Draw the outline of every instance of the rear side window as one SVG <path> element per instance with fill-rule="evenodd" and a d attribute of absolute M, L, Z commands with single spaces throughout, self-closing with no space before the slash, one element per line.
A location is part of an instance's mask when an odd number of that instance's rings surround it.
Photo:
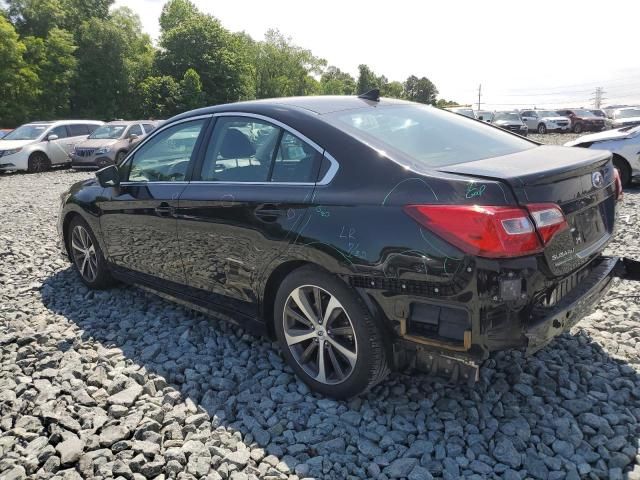
<path fill-rule="evenodd" d="M 277 147 L 281 132 L 280 128 L 261 120 L 242 117 L 219 117 L 217 121 L 205 157 L 201 174 L 201 180 L 208 181 L 249 182 L 264 182 L 268 181 L 275 152 Z"/>
<path fill-rule="evenodd" d="M 271 177 L 271 182 L 287 182 L 304 183 L 315 182 L 322 159 L 322 155 L 315 149 L 303 141 L 288 132 L 282 135 Z"/>
<path fill-rule="evenodd" d="M 152 124 L 143 124 L 144 129 L 147 134 L 151 132 L 155 129 L 155 126 Z"/>
<path fill-rule="evenodd" d="M 137 124 L 131 126 L 128 132 L 128 135 L 130 135 L 134 134 L 138 136 L 142 136 L 143 134 L 143 132 L 141 126 Z"/>
<path fill-rule="evenodd" d="M 335 112 L 324 117 L 353 136 L 388 154 L 397 161 L 417 170 L 468 162 L 498 156 L 510 154 L 533 148 L 536 144 L 483 123 L 431 107 L 412 105 L 410 106 L 391 106 Z"/>
<path fill-rule="evenodd" d="M 89 132 L 86 125 L 80 124 L 68 124 L 67 128 L 69 132 L 69 136 L 72 137 L 88 135 L 90 133 Z"/>

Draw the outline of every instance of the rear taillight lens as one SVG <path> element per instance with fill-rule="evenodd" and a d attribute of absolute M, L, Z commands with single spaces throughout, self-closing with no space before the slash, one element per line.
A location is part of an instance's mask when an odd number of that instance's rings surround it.
<path fill-rule="evenodd" d="M 561 209 L 556 204 L 529 204 L 527 207 L 535 223 L 536 227 L 544 245 L 548 244 L 555 234 L 569 227 Z"/>
<path fill-rule="evenodd" d="M 614 168 L 615 187 L 616 191 L 616 201 L 621 201 L 623 197 L 623 189 L 620 174 L 618 169 Z"/>
<path fill-rule="evenodd" d="M 556 233 L 568 227 L 562 210 L 556 204 L 533 204 L 527 206 L 527 209 L 515 207 L 466 205 L 410 205 L 405 207 L 405 212 L 417 221 L 442 238 L 466 252 L 473 255 L 490 258 L 518 257 L 540 252 Z"/>
<path fill-rule="evenodd" d="M 517 257 L 539 252 L 542 247 L 533 225 L 526 210 L 520 208 L 492 206 L 410 205 L 405 207 L 406 213 L 440 237 L 456 246 L 467 253 L 478 256 L 492 258 Z"/>

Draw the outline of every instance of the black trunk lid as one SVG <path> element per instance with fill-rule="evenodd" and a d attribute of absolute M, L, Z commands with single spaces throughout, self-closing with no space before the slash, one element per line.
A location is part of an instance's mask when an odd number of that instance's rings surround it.
<path fill-rule="evenodd" d="M 511 187 L 520 205 L 540 203 L 555 203 L 562 208 L 570 228 L 558 234 L 546 247 L 544 252 L 547 265 L 553 275 L 562 275 L 582 265 L 602 251 L 613 233 L 615 214 L 615 185 L 614 172 L 610 152 L 569 147 L 542 146 L 509 155 L 443 167 L 441 171 L 475 177 L 502 181 Z"/>

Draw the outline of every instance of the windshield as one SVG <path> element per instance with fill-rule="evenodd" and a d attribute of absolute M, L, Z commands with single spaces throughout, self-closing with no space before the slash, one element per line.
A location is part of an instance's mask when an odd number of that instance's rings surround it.
<path fill-rule="evenodd" d="M 536 146 L 534 143 L 492 127 L 486 123 L 475 121 L 434 108 L 423 106 L 389 106 L 336 112 L 326 115 L 327 119 L 356 138 L 387 154 L 395 160 L 417 170 L 461 163 L 519 152 Z"/>
<path fill-rule="evenodd" d="M 2 139 L 4 140 L 35 140 L 39 138 L 49 127 L 49 125 L 24 125 L 19 127 L 15 130 L 11 132 Z"/>
<path fill-rule="evenodd" d="M 502 112 L 496 112 L 493 117 L 494 122 L 500 120 L 511 121 L 521 122 L 520 116 L 518 113 Z"/>
<path fill-rule="evenodd" d="M 576 109 L 578 110 L 573 110 L 573 111 L 576 116 L 583 117 L 595 117 L 595 115 L 589 111 L 581 109 Z"/>
<path fill-rule="evenodd" d="M 94 131 L 88 138 L 91 139 L 117 139 L 121 137 L 123 133 L 126 128 L 126 125 L 103 125 Z"/>
<path fill-rule="evenodd" d="M 640 117 L 640 108 L 632 108 L 634 109 L 630 109 L 620 110 L 614 113 L 614 119 L 623 118 Z"/>
<path fill-rule="evenodd" d="M 537 111 L 538 116 L 541 117 L 557 117 L 561 116 L 558 112 L 554 111 Z"/>

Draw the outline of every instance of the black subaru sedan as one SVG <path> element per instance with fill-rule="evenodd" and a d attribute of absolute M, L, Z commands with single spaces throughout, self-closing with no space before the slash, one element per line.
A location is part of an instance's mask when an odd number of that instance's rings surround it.
<path fill-rule="evenodd" d="M 88 288 L 103 289 L 119 281 L 135 284 L 193 308 L 230 321 L 277 340 L 289 365 L 313 390 L 338 398 L 356 395 L 381 382 L 390 370 L 412 367 L 473 383 L 480 363 L 493 351 L 518 347 L 534 352 L 579 321 L 606 292 L 614 276 L 624 276 L 637 265 L 600 254 L 613 235 L 616 204 L 623 192 L 609 152 L 540 145 L 491 125 L 427 106 L 377 97 L 377 91 L 360 97 L 305 97 L 246 102 L 193 110 L 170 119 L 137 146 L 120 165 L 103 168 L 94 179 L 75 184 L 63 196 L 58 228 L 64 248 Z"/>

